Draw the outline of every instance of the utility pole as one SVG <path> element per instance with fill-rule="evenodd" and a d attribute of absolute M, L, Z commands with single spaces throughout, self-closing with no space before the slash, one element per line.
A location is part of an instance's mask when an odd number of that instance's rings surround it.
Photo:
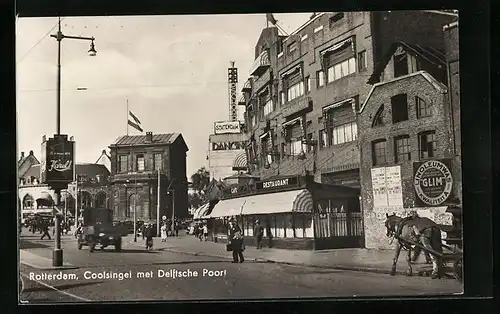
<path fill-rule="evenodd" d="M 134 242 L 137 242 L 137 227 L 136 208 L 137 190 L 137 179 L 135 171 L 134 173 L 134 189 L 135 195 L 134 193 L 133 211 L 133 219 L 134 237 Z"/>
<path fill-rule="evenodd" d="M 160 234 L 160 190 L 161 192 L 160 185 L 160 181 L 161 183 L 160 176 L 160 167 L 158 167 L 157 172 L 157 215 L 157 238 Z"/>

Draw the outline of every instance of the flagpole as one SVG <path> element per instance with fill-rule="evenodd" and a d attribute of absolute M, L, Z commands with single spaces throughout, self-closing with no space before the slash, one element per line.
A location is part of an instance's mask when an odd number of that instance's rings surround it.
<path fill-rule="evenodd" d="M 129 101 L 127 96 L 126 103 L 126 110 L 127 108 L 126 117 L 127 117 L 126 120 L 126 134 L 128 137 L 129 133 L 129 126 L 128 122 L 129 116 Z"/>

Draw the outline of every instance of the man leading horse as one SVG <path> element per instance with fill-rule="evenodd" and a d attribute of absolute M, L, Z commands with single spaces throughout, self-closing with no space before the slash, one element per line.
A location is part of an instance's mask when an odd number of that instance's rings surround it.
<path fill-rule="evenodd" d="M 407 250 L 407 260 L 408 264 L 407 275 L 412 276 L 412 265 L 411 267 L 412 258 L 411 253 L 413 249 L 412 243 L 418 243 L 428 250 L 442 253 L 441 231 L 435 222 L 427 218 L 418 216 L 416 211 L 412 211 L 409 217 L 403 218 L 394 214 L 390 215 L 386 214 L 386 220 L 385 224 L 387 231 L 387 236 L 397 240 L 396 244 L 396 248 L 391 271 L 391 275 L 395 275 L 397 262 L 402 248 Z M 440 277 L 442 270 L 442 265 L 441 258 L 435 254 L 430 254 L 430 258 L 432 262 L 433 268 L 431 277 L 434 279 Z"/>

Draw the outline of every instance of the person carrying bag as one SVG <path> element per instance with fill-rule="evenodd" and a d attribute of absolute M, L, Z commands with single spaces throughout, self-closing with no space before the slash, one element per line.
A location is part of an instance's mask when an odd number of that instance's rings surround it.
<path fill-rule="evenodd" d="M 228 223 L 230 224 L 229 231 L 229 246 L 226 246 L 228 251 L 232 251 L 233 259 L 232 263 L 244 263 L 243 250 L 243 238 L 241 230 L 234 220 L 232 220 Z"/>

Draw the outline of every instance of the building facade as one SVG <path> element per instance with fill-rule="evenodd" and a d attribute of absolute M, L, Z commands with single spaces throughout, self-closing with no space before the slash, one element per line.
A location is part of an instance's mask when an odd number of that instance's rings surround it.
<path fill-rule="evenodd" d="M 396 213 L 400 216 L 405 216 L 409 210 L 417 210 L 420 216 L 427 216 L 439 224 L 452 225 L 454 216 L 447 212 L 450 202 L 456 203 L 461 197 L 461 193 L 456 187 L 461 185 L 461 176 L 456 170 L 458 157 L 454 145 L 456 134 L 452 122 L 456 112 L 450 105 L 451 103 L 445 51 L 423 46 L 410 44 L 400 41 L 392 44 L 375 69 L 369 81 L 374 84 L 361 108 L 357 119 L 361 158 L 361 196 L 364 215 L 365 237 L 366 248 L 389 248 L 391 244 L 386 239 L 384 224 L 386 214 Z"/>
<path fill-rule="evenodd" d="M 246 134 L 241 132 L 239 133 L 231 133 L 213 134 L 209 136 L 209 150 L 208 155 L 210 179 L 221 180 L 234 175 L 242 171 L 247 171 L 246 146 Z"/>
<path fill-rule="evenodd" d="M 161 134 L 153 134 L 147 131 L 146 135 L 134 136 L 121 136 L 114 143 L 110 145 L 111 167 L 110 189 L 112 193 L 111 202 L 115 220 L 139 219 L 145 221 L 157 218 L 158 190 L 158 174 L 160 178 L 160 205 L 160 216 L 184 218 L 188 216 L 188 184 L 186 174 L 186 155 L 188 148 L 181 134 L 177 133 Z"/>
<path fill-rule="evenodd" d="M 247 105 L 246 118 L 249 140 L 247 155 L 251 172 L 263 179 L 279 175 L 313 174 L 317 182 L 360 187 L 360 158 L 356 114 L 372 87 L 367 82 L 370 75 L 378 65 L 378 61 L 395 41 L 403 40 L 415 44 L 443 49 L 442 26 L 453 19 L 454 15 L 422 11 L 385 11 L 381 12 L 342 12 L 317 14 L 289 36 L 279 36 L 277 28 L 271 27 L 263 30 L 255 48 L 255 62 L 250 72 L 251 77 L 243 88 Z"/>

